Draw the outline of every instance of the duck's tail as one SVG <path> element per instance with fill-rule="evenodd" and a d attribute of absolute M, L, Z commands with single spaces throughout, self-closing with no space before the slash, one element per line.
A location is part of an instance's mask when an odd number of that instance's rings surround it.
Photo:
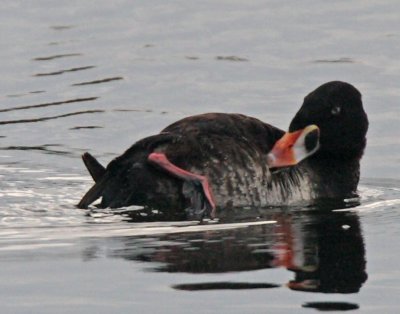
<path fill-rule="evenodd" d="M 95 157 L 94 157 L 89 153 L 87 152 L 82 155 L 82 159 L 84 163 L 90 174 L 95 182 L 98 182 L 104 175 L 106 171 L 105 167 L 100 164 Z"/>
<path fill-rule="evenodd" d="M 106 181 L 107 182 L 106 170 L 92 155 L 86 152 L 82 156 L 83 161 L 90 174 L 95 182 L 96 182 L 83 197 L 80 201 L 77 206 L 79 208 L 86 209 L 92 203 L 96 200 L 101 196 L 105 186 Z"/>
<path fill-rule="evenodd" d="M 84 209 L 88 208 L 88 206 L 102 196 L 104 190 L 106 186 L 108 179 L 106 175 L 105 175 L 89 189 L 87 193 L 85 194 L 77 205 L 78 208 Z"/>

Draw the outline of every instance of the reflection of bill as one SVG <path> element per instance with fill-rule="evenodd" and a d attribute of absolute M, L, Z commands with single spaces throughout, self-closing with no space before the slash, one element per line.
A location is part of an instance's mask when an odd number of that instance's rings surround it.
<path fill-rule="evenodd" d="M 113 256 L 142 261 L 157 262 L 156 271 L 200 273 L 217 273 L 283 267 L 295 273 L 295 278 L 286 285 L 291 289 L 296 290 L 331 293 L 352 293 L 358 291 L 367 278 L 364 244 L 358 217 L 355 213 L 310 210 L 306 211 L 295 211 L 275 210 L 272 214 L 271 210 L 265 215 L 267 220 L 276 220 L 276 224 L 259 224 L 228 230 L 211 230 L 200 232 L 177 233 L 164 235 L 159 238 L 122 238 L 124 249 L 113 252 Z M 188 290 L 239 289 L 253 289 L 278 287 L 283 285 L 274 283 L 222 282 L 209 282 L 177 285 L 173 288 Z"/>

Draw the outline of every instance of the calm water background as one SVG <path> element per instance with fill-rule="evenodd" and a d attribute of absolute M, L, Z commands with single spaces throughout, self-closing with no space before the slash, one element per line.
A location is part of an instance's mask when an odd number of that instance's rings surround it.
<path fill-rule="evenodd" d="M 396 1 L 250 1 L 121 1 L 1 1 L 0 6 L 0 278 L 0 312 L 5 313 L 238 313 L 305 313 L 327 304 L 334 307 L 349 306 L 361 312 L 399 313 L 400 309 L 399 227 L 400 221 L 400 153 L 398 104 L 400 93 L 400 3 Z M 246 113 L 285 129 L 307 93 L 326 81 L 339 79 L 352 83 L 361 91 L 370 122 L 367 151 L 362 161 L 361 204 L 355 208 L 318 215 L 300 209 L 267 213 L 263 219 L 199 225 L 195 222 L 129 223 L 124 215 L 114 215 L 112 211 L 84 212 L 73 207 L 92 182 L 80 159 L 82 152 L 89 151 L 106 164 L 140 138 L 156 133 L 170 123 L 185 116 L 212 111 Z M 332 265 L 369 275 L 357 281 L 353 294 L 340 291 L 295 292 L 289 283 L 300 274 L 291 266 L 277 263 L 273 258 L 285 254 L 289 242 L 297 242 L 296 250 L 305 256 L 319 256 L 320 267 L 333 274 L 328 283 L 337 275 Z M 323 252 L 328 245 L 339 259 L 330 256 L 331 265 L 323 266 L 322 255 L 311 251 Z M 346 248 L 341 245 L 353 239 L 356 244 Z"/>

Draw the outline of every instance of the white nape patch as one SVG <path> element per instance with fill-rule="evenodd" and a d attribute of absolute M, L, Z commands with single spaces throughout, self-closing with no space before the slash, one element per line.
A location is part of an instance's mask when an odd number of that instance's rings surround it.
<path fill-rule="evenodd" d="M 316 146 L 311 151 L 307 151 L 305 141 L 307 135 L 311 132 L 318 130 L 318 127 L 314 125 L 310 125 L 305 128 L 302 133 L 296 141 L 293 147 L 294 156 L 296 161 L 299 162 L 314 154 L 319 148 L 320 146 L 319 139 Z"/>

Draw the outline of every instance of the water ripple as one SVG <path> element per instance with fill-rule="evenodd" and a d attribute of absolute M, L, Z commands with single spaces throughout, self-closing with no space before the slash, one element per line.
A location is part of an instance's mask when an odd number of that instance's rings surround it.
<path fill-rule="evenodd" d="M 58 31 L 66 30 L 76 27 L 73 25 L 53 25 L 55 26 L 50 26 L 51 29 Z"/>
<path fill-rule="evenodd" d="M 234 56 L 218 56 L 217 55 L 216 60 L 222 61 L 226 61 L 241 62 L 245 62 L 250 60 L 247 59 L 242 57 Z"/>
<path fill-rule="evenodd" d="M 101 126 L 78 126 L 74 127 L 71 127 L 70 130 L 74 130 L 87 129 L 95 129 L 104 128 Z"/>
<path fill-rule="evenodd" d="M 26 96 L 29 94 L 37 94 L 44 93 L 47 91 L 41 90 L 37 90 L 35 91 L 31 91 L 27 94 L 23 93 L 19 94 L 12 94 L 6 95 L 6 97 L 11 98 L 15 98 L 19 97 Z"/>
<path fill-rule="evenodd" d="M 31 60 L 38 61 L 45 61 L 57 59 L 61 58 L 70 57 L 80 56 L 83 54 L 79 53 L 71 53 L 67 54 L 61 54 L 55 55 L 44 57 L 37 57 Z"/>
<path fill-rule="evenodd" d="M 65 104 L 80 102 L 88 101 L 92 101 L 97 99 L 100 97 L 88 97 L 84 98 L 79 98 L 62 101 L 46 103 L 39 104 L 35 105 L 31 105 L 15 107 L 4 109 L 0 109 L 0 112 L 8 112 L 12 111 L 29 109 L 36 108 L 40 108 L 44 107 L 55 106 Z"/>
<path fill-rule="evenodd" d="M 314 63 L 355 63 L 355 61 L 351 58 L 345 57 L 341 57 L 343 58 L 333 59 L 319 59 L 312 62 Z"/>
<path fill-rule="evenodd" d="M 95 68 L 95 66 L 85 66 L 81 67 L 77 67 L 64 70 L 57 71 L 53 72 L 41 73 L 34 74 L 33 76 L 39 77 L 48 76 L 60 75 L 65 73 L 74 72 L 90 69 Z"/>
<path fill-rule="evenodd" d="M 52 149 L 50 148 L 53 147 L 58 147 L 62 145 L 54 144 L 44 144 L 46 145 L 30 146 L 14 146 L 0 147 L 0 150 L 19 150 L 23 151 L 27 150 L 31 151 L 32 150 L 40 151 L 44 152 L 48 154 L 67 155 L 73 154 L 71 152 Z"/>
<path fill-rule="evenodd" d="M 103 83 L 112 81 L 121 80 L 124 78 L 122 77 L 110 77 L 112 78 L 108 78 L 97 80 L 84 82 L 72 84 L 71 86 L 78 86 L 89 85 Z"/>
<path fill-rule="evenodd" d="M 30 123 L 41 122 L 55 119 L 73 116 L 84 114 L 100 113 L 104 113 L 106 111 L 102 110 L 88 110 L 84 111 L 81 111 L 64 114 L 55 116 L 44 117 L 40 118 L 24 119 L 18 120 L 14 120 L 0 121 L 0 125 L 12 124 L 25 123 Z"/>

